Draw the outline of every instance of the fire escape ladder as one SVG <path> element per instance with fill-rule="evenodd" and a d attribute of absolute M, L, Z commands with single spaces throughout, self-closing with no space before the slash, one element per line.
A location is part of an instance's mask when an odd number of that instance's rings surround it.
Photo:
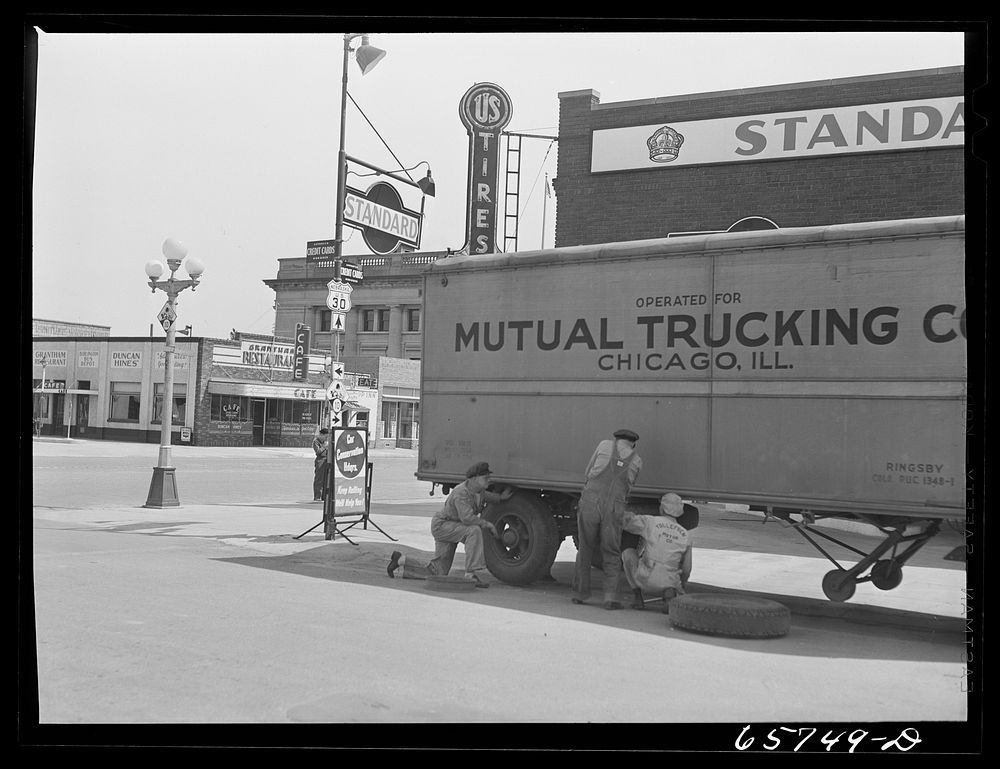
<path fill-rule="evenodd" d="M 521 142 L 522 136 L 507 134 L 507 148 L 505 182 L 504 248 L 504 253 L 511 253 L 517 251 L 518 223 Z"/>

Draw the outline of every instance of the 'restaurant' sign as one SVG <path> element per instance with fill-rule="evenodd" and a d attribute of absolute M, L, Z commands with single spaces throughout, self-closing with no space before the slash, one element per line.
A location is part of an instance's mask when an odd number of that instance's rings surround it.
<path fill-rule="evenodd" d="M 601 172 L 648 168 L 673 168 L 692 165 L 804 158 L 838 154 L 960 147 L 964 144 L 964 97 L 949 97 L 721 118 L 709 120 L 670 122 L 593 131 L 591 172 Z"/>
<path fill-rule="evenodd" d="M 420 213 L 404 207 L 398 191 L 389 183 L 380 181 L 370 186 L 366 193 L 346 186 L 344 205 L 344 222 L 361 230 L 365 243 L 374 253 L 384 255 L 396 251 L 401 244 L 419 248 L 422 218 Z"/>
<path fill-rule="evenodd" d="M 472 86 L 461 99 L 459 113 L 469 135 L 469 165 L 467 199 L 466 245 L 471 255 L 497 252 L 496 239 L 499 194 L 498 183 L 500 138 L 512 115 L 512 103 L 505 91 L 497 85 L 489 83 L 479 83 Z"/>

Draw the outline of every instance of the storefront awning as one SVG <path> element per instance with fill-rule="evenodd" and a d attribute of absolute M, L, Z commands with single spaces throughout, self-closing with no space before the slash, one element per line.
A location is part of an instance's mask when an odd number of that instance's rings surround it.
<path fill-rule="evenodd" d="M 326 401 L 326 389 L 317 385 L 312 385 L 289 383 L 253 383 L 211 380 L 208 384 L 208 393 L 263 398 L 312 401 Z"/>

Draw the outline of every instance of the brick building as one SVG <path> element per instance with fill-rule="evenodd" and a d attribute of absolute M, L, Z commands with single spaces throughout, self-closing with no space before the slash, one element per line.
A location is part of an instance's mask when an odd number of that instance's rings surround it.
<path fill-rule="evenodd" d="M 789 227 L 964 214 L 964 67 L 953 67 L 602 104 L 595 90 L 560 92 L 556 247 L 663 237 L 675 234 L 743 228 Z M 654 161 L 655 149 L 664 153 Z"/>
<path fill-rule="evenodd" d="M 308 447 L 321 424 L 326 424 L 329 356 L 319 352 L 308 355 L 306 379 L 293 379 L 293 346 L 291 340 L 238 333 L 234 339 L 190 338 L 176 339 L 171 443 L 210 446 L 273 446 Z M 33 414 L 39 434 L 84 438 L 159 443 L 164 403 L 165 356 L 163 338 L 70 336 L 41 336 L 32 338 Z M 343 383 L 348 424 L 367 427 L 378 401 L 380 360 L 358 362 L 365 370 L 357 372 L 345 367 Z"/>

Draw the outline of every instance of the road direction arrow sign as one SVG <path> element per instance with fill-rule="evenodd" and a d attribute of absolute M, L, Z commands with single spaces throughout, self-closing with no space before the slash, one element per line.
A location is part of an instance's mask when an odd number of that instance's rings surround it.
<path fill-rule="evenodd" d="M 338 332 L 343 332 L 346 327 L 346 314 L 335 312 L 331 314 L 331 330 Z"/>
<path fill-rule="evenodd" d="M 334 363 L 331 373 L 332 378 L 339 380 L 343 378 L 344 373 L 344 369 L 343 364 L 339 363 Z"/>

